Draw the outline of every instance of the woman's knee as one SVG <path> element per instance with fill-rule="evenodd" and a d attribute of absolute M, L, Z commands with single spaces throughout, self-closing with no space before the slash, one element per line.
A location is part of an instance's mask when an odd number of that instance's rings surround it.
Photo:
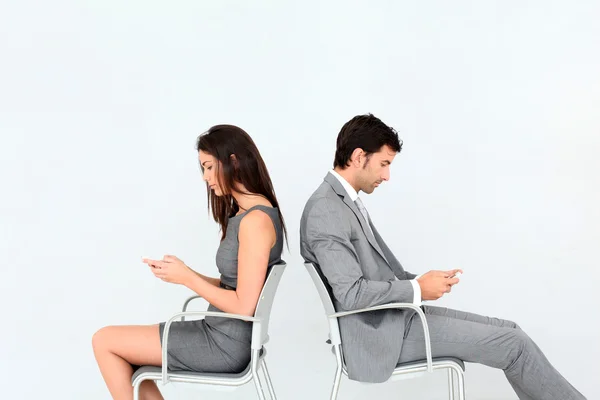
<path fill-rule="evenodd" d="M 94 351 L 99 351 L 105 349 L 107 349 L 112 335 L 112 331 L 111 326 L 107 326 L 100 329 L 93 334 L 92 339 L 92 344 Z"/>

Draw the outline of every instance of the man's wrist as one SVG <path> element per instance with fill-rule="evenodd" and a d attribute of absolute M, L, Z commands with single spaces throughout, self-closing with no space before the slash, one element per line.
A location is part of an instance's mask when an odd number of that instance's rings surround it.
<path fill-rule="evenodd" d="M 413 288 L 413 304 L 419 306 L 421 305 L 422 298 L 421 295 L 421 290 L 420 283 L 415 279 L 411 280 L 410 281 Z"/>

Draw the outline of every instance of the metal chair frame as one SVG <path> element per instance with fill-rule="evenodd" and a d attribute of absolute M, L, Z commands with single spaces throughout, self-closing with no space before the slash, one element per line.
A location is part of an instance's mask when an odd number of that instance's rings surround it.
<path fill-rule="evenodd" d="M 454 400 L 456 389 L 458 389 L 458 400 L 465 400 L 464 373 L 463 365 L 456 360 L 449 358 L 431 358 L 431 344 L 428 326 L 424 312 L 416 305 L 408 303 L 392 303 L 356 310 L 339 312 L 335 311 L 333 300 L 327 285 L 317 269 L 312 263 L 304 263 L 320 296 L 328 322 L 329 330 L 329 342 L 332 346 L 337 364 L 333 386 L 331 391 L 330 400 L 336 400 L 338 395 L 342 374 L 348 376 L 342 349 L 342 343 L 338 319 L 349 315 L 385 309 L 412 309 L 417 313 L 422 324 L 425 338 L 425 346 L 426 360 L 422 362 L 416 362 L 398 365 L 393 372 L 391 377 L 408 374 L 412 374 L 444 369 L 448 370 L 448 392 L 450 400 Z"/>
<path fill-rule="evenodd" d="M 268 328 L 273 301 L 282 275 L 286 266 L 285 262 L 273 266 L 266 280 L 259 299 L 254 316 L 249 316 L 227 313 L 207 311 L 187 311 L 188 304 L 193 300 L 202 297 L 197 295 L 189 298 L 184 302 L 182 311 L 174 315 L 167 320 L 164 327 L 162 350 L 162 367 L 144 366 L 137 371 L 132 378 L 132 383 L 134 390 L 134 400 L 139 400 L 139 391 L 141 383 L 146 380 L 161 381 L 162 385 L 172 382 L 179 382 L 212 385 L 227 387 L 236 387 L 254 381 L 259 400 L 266 400 L 265 393 L 262 382 L 259 376 L 259 370 L 263 372 L 270 399 L 277 400 L 266 362 L 266 350 L 264 346 L 268 341 Z M 181 371 L 168 371 L 168 340 L 171 324 L 179 318 L 184 321 L 186 317 L 206 317 L 206 316 L 235 319 L 252 322 L 251 360 L 245 371 L 236 374 L 224 373 L 205 373 Z"/>

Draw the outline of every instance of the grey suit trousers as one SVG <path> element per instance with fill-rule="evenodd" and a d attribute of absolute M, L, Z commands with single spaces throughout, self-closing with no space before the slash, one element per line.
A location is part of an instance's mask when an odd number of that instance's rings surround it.
<path fill-rule="evenodd" d="M 304 260 L 315 264 L 326 279 L 334 299 L 334 305 L 337 311 L 353 310 L 391 303 L 413 303 L 414 292 L 410 280 L 417 276 L 405 270 L 380 235 L 370 220 L 363 215 L 341 183 L 334 175 L 328 173 L 323 182 L 308 201 L 302 215 L 300 230 L 300 249 Z M 515 323 L 462 312 L 434 307 L 423 306 L 430 328 L 433 356 L 438 357 L 449 356 L 502 369 L 520 398 L 526 400 L 580 400 L 585 398 L 558 373 L 531 339 Z M 425 359 L 422 327 L 413 311 L 385 310 L 346 316 L 339 320 L 343 351 L 349 378 L 364 382 L 386 382 L 398 363 Z"/>
<path fill-rule="evenodd" d="M 454 357 L 469 362 L 479 363 L 492 367 L 502 369 L 511 385 L 521 400 L 578 400 L 585 399 L 550 363 L 539 348 L 519 326 L 513 322 L 450 309 L 424 305 L 423 307 L 429 327 L 433 357 Z M 423 329 L 415 313 L 407 323 L 399 363 L 422 360 L 424 356 Z"/>

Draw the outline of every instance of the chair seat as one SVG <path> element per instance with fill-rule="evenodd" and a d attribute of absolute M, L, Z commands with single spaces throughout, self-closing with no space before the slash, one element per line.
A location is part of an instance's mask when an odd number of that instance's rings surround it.
<path fill-rule="evenodd" d="M 436 365 L 440 366 L 444 364 L 452 363 L 456 364 L 465 372 L 465 365 L 463 361 L 457 358 L 449 357 L 439 357 L 432 359 L 432 363 L 435 368 Z M 394 370 L 399 372 L 405 370 L 421 367 L 426 367 L 428 362 L 424 359 L 405 363 L 397 364 Z M 344 365 L 343 370 L 343 374 L 347 375 L 346 365 Z M 331 352 L 335 355 L 335 349 L 333 345 L 331 348 Z M 331 344 L 331 340 L 327 340 L 326 343 Z"/>
<path fill-rule="evenodd" d="M 433 366 L 451 363 L 457 364 L 464 372 L 465 368 L 465 365 L 463 361 L 459 359 L 451 357 L 441 357 L 437 358 L 432 359 Z M 395 369 L 395 371 L 399 371 L 407 369 L 413 369 L 411 368 L 426 366 L 427 364 L 426 360 L 419 360 L 411 362 L 398 364 Z"/>
<path fill-rule="evenodd" d="M 235 381 L 240 380 L 250 373 L 250 365 L 249 363 L 245 370 L 239 373 L 209 373 L 186 371 L 169 371 L 169 378 L 175 380 L 194 380 L 211 379 L 227 381 Z M 147 379 L 160 380 L 162 377 L 162 368 L 155 366 L 142 366 L 132 375 L 132 383 L 142 375 Z"/>
<path fill-rule="evenodd" d="M 177 371 L 169 370 L 169 379 L 186 381 L 195 380 L 197 381 L 206 379 L 215 380 L 220 380 L 229 382 L 242 381 L 250 374 L 251 366 L 250 362 L 243 372 L 235 373 L 211 373 L 187 371 Z M 132 375 L 132 383 L 142 375 L 147 379 L 162 379 L 162 368 L 157 366 L 142 366 Z M 259 356 L 259 361 L 263 359 L 266 355 L 266 348 L 263 347 L 260 351 Z"/>

